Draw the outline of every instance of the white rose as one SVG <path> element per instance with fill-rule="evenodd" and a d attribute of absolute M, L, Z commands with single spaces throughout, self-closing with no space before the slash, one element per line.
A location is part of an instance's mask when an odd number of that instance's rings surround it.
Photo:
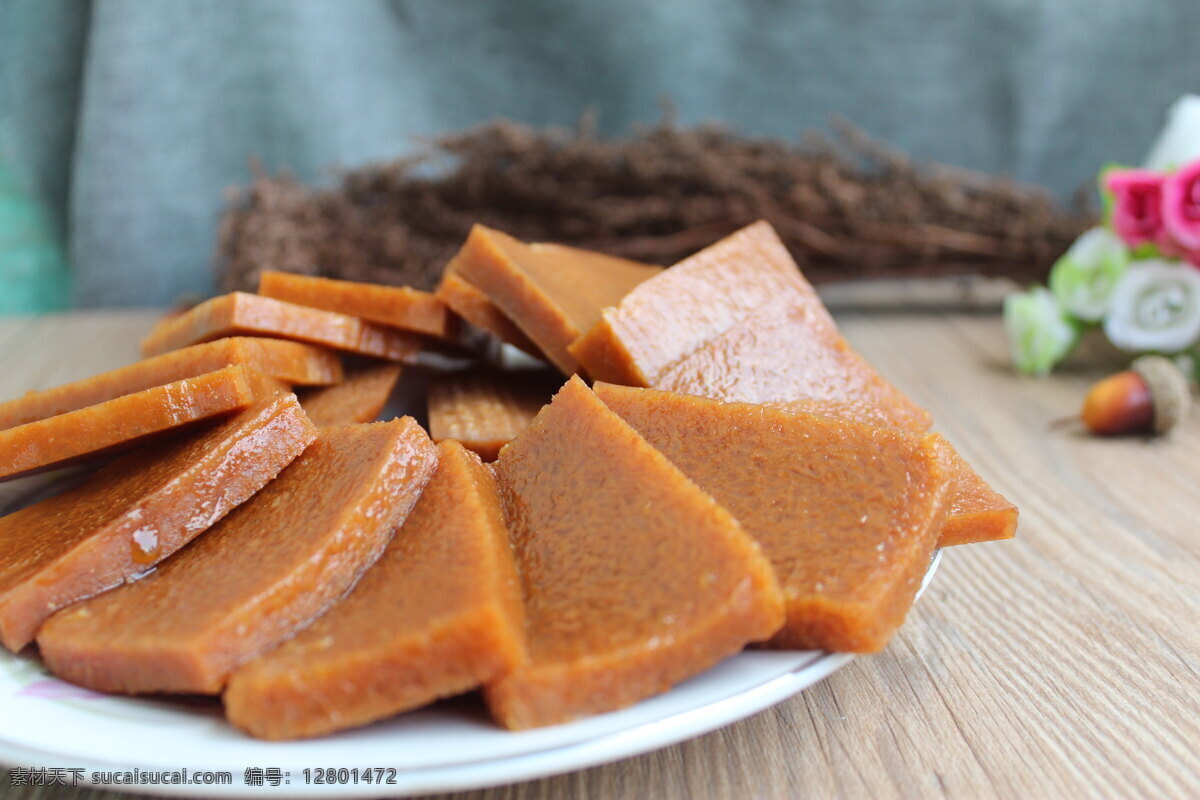
<path fill-rule="evenodd" d="M 1168 112 L 1166 124 L 1151 148 L 1143 164 L 1146 169 L 1162 171 L 1173 170 L 1200 157 L 1200 95 L 1185 95 L 1174 103 Z"/>
<path fill-rule="evenodd" d="M 1029 292 L 1012 294 L 1004 299 L 1004 321 L 1014 365 L 1021 373 L 1042 376 L 1049 374 L 1053 367 L 1068 355 L 1078 342 L 1080 330 L 1078 324 L 1065 312 L 1052 292 L 1044 287 L 1034 287 Z"/>
<path fill-rule="evenodd" d="M 1173 353 L 1185 350 L 1200 340 L 1200 270 L 1193 266 L 1153 259 L 1134 262 L 1116 284 L 1110 299 L 1108 314 L 1104 322 L 1104 330 L 1109 340 L 1117 347 L 1133 352 L 1150 351 Z"/>
<path fill-rule="evenodd" d="M 1053 266 L 1049 281 L 1050 288 L 1065 309 L 1079 319 L 1091 322 L 1099 321 L 1105 314 L 1114 288 L 1127 267 L 1129 255 L 1124 242 L 1107 228 L 1097 227 L 1082 234 Z"/>

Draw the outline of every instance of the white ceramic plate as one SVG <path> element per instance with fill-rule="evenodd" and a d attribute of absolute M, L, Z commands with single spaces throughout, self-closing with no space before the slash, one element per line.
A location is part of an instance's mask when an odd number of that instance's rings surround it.
<path fill-rule="evenodd" d="M 252 739 L 225 723 L 218 700 L 207 698 L 133 698 L 96 694 L 51 677 L 34 656 L 13 656 L 0 648 L 0 764 L 26 768 L 83 768 L 82 785 L 101 786 L 91 779 L 93 772 L 175 772 L 186 768 L 191 779 L 200 771 L 230 772 L 230 784 L 103 784 L 119 791 L 210 797 L 363 797 L 400 796 L 473 789 L 554 775 L 651 751 L 703 734 L 763 710 L 811 686 L 849 662 L 852 656 L 818 651 L 745 651 L 667 692 L 628 709 L 562 725 L 518 733 L 502 730 L 491 722 L 478 698 L 461 698 L 357 730 L 301 742 L 273 743 Z M 84 473 L 68 470 L 0 484 L 0 511 L 24 505 L 82 479 Z M 382 417 L 423 409 L 425 392 L 423 371 L 411 370 Z M 246 781 L 246 769 L 277 769 L 278 784 L 250 785 Z M 940 550 L 924 577 L 923 592 L 940 562 Z"/>
<path fill-rule="evenodd" d="M 206 699 L 135 699 L 95 694 L 50 677 L 35 658 L 0 652 L 0 762 L 19 767 L 83 768 L 84 786 L 94 771 L 173 771 L 187 768 L 191 777 L 199 770 L 232 772 L 230 785 L 118 785 L 119 790 L 196 796 L 261 797 L 264 793 L 301 797 L 399 796 L 476 788 L 548 776 L 636 755 L 701 735 L 766 708 L 819 681 L 850 661 L 851 655 L 815 652 L 746 651 L 661 695 L 624 710 L 568 724 L 519 733 L 503 731 L 488 720 L 480 703 L 466 697 L 355 731 L 303 742 L 272 743 L 253 740 L 224 723 L 218 702 Z M 246 768 L 278 768 L 279 786 L 246 784 Z M 924 579 L 927 586 L 941 560 L 938 553 Z M 369 784 L 362 775 L 366 768 L 373 769 Z"/>

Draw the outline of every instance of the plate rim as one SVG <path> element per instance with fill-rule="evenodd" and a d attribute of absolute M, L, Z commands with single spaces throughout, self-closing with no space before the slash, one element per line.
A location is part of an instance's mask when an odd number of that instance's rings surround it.
<path fill-rule="evenodd" d="M 474 762 L 441 764 L 427 768 L 401 768 L 396 785 L 358 784 L 294 784 L 277 787 L 248 786 L 238 779 L 246 765 L 228 765 L 235 781 L 228 785 L 117 785 L 79 784 L 79 788 L 147 795 L 247 798 L 260 797 L 267 793 L 277 797 L 320 798 L 401 797 L 446 792 L 459 792 L 545 778 L 645 754 L 713 731 L 771 707 L 825 678 L 855 658 L 850 653 L 825 653 L 763 683 L 711 702 L 633 727 L 601 734 L 570 744 L 512 756 L 499 756 Z M 33 768 L 54 766 L 54 753 L 11 743 L 0 737 L 0 764 Z M 87 771 L 148 769 L 135 764 L 121 764 L 99 759 L 71 764 Z"/>
<path fill-rule="evenodd" d="M 401 797 L 440 792 L 459 792 L 545 778 L 641 755 L 701 736 L 765 710 L 813 686 L 853 660 L 855 654 L 818 651 L 814 657 L 756 685 L 712 701 L 627 728 L 602 733 L 569 744 L 470 762 L 443 763 L 425 768 L 403 768 L 398 772 L 398 784 L 296 784 L 262 787 L 245 785 L 238 773 L 247 765 L 229 765 L 235 781 L 228 785 L 119 785 L 79 784 L 79 788 L 144 795 L 241 798 L 270 796 L 305 798 Z M 10 741 L 0 728 L 0 765 L 36 768 L 56 766 L 57 753 Z M 80 760 L 72 765 L 90 771 L 143 769 L 142 765 L 112 762 L 102 758 Z M 941 563 L 942 549 L 935 550 L 914 601 L 923 595 Z"/>

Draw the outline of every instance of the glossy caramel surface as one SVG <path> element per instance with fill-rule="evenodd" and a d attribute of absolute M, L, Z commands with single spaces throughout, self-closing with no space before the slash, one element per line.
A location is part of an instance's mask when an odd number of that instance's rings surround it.
<path fill-rule="evenodd" d="M 570 350 L 593 379 L 626 385 L 653 386 L 668 368 L 734 325 L 774 297 L 792 295 L 832 323 L 770 224 L 759 221 L 725 238 L 634 287 L 602 314 L 602 319 L 583 329 L 583 336 Z"/>
<path fill-rule="evenodd" d="M 411 361 L 421 348 L 420 339 L 415 335 L 350 316 L 241 292 L 235 292 L 213 298 L 177 315 L 161 320 L 142 342 L 142 355 L 151 356 L 197 343 L 232 336 L 261 336 L 296 340 L 340 350 L 396 361 Z"/>
<path fill-rule="evenodd" d="M 611 383 L 649 387 L 729 401 L 775 404 L 807 399 L 857 402 L 878 410 L 880 421 L 908 429 L 928 429 L 929 414 L 907 398 L 852 349 L 768 222 L 759 222 L 738 231 L 633 289 L 615 308 L 605 311 L 601 322 L 572 345 L 572 351 L 593 378 Z"/>
<path fill-rule="evenodd" d="M 80 409 L 0 431 L 0 480 L 127 447 L 153 436 L 241 410 L 282 390 L 280 383 L 244 366 L 238 365 L 118 397 Z"/>
<path fill-rule="evenodd" d="M 458 321 L 451 315 L 445 303 L 433 294 L 408 287 L 398 287 L 294 274 L 268 270 L 261 274 L 258 289 L 259 295 L 305 306 L 357 317 L 372 322 L 434 337 L 452 339 L 458 335 Z"/>
<path fill-rule="evenodd" d="M 501 341 L 512 345 L 537 358 L 545 358 L 538 347 L 479 289 L 462 277 L 457 268 L 456 261 L 452 260 L 447 266 L 435 293 L 456 314 L 471 324 L 492 334 Z"/>
<path fill-rule="evenodd" d="M 767 552 L 787 599 L 788 622 L 772 642 L 777 646 L 859 652 L 879 651 L 902 622 L 927 569 L 947 511 L 957 475 L 952 452 L 939 436 L 910 434 L 812 414 L 792 413 L 744 403 L 726 403 L 660 391 L 596 384 L 597 396 L 735 516 Z"/>
<path fill-rule="evenodd" d="M 42 627 L 37 642 L 50 670 L 69 681 L 98 690 L 131 693 L 160 692 L 217 693 L 231 671 L 245 661 L 278 645 L 314 619 L 345 593 L 380 555 L 395 528 L 407 515 L 436 466 L 436 448 L 417 424 L 408 417 L 388 422 L 324 429 L 306 451 L 260 492 L 148 576 L 59 612 Z"/>
<path fill-rule="evenodd" d="M 439 444 L 439 467 L 412 511 L 379 560 L 342 601 L 278 649 L 247 664 L 232 675 L 223 699 L 231 722 L 254 735 L 274 739 L 311 736 L 357 726 L 469 690 L 525 661 L 523 616 L 519 582 L 491 471 L 454 441 Z"/>
<path fill-rule="evenodd" d="M 147 570 L 192 540 L 269 482 L 316 437 L 316 431 L 290 393 L 267 400 L 210 429 L 173 442 L 150 447 L 114 462 L 74 489 L 0 518 L 0 642 L 15 651 L 31 641 L 40 623 L 61 607 L 113 587 Z"/>
<path fill-rule="evenodd" d="M 334 386 L 305 390 L 299 393 L 300 404 L 313 422 L 320 427 L 369 422 L 376 420 L 386 405 L 401 375 L 401 366 L 394 364 L 385 364 L 361 368 L 347 373 L 343 382 Z"/>
<path fill-rule="evenodd" d="M 755 641 L 769 638 L 782 623 L 782 597 L 767 559 L 734 518 L 612 412 L 577 377 L 570 380 L 525 432 L 503 449 L 494 468 L 522 582 L 530 662 L 487 687 L 486 696 L 495 717 L 508 728 L 522 728 L 549 724 L 624 706 L 661 691 Z"/>
<path fill-rule="evenodd" d="M 954 451 L 955 472 L 958 476 L 949 510 L 938 543 L 940 547 L 1014 538 L 1016 533 L 1018 510 L 1015 505 L 993 489 L 960 454 Z M 805 412 L 858 421 L 873 425 L 891 426 L 891 416 L 877 405 L 856 400 L 808 399 L 775 404 L 783 410 Z"/>
<path fill-rule="evenodd" d="M 337 383 L 343 377 L 340 359 L 328 350 L 287 340 L 247 337 L 233 337 L 169 352 L 81 380 L 44 390 L 28 392 L 22 396 L 0 404 L 0 430 L 76 410 L 125 395 L 239 364 L 245 365 L 288 384 L 321 385 Z"/>
<path fill-rule="evenodd" d="M 476 224 L 455 259 L 456 269 L 518 326 L 565 375 L 573 374 L 579 365 L 567 349 L 570 344 L 599 321 L 602 309 L 617 304 L 634 287 L 661 272 L 661 268 L 581 249 L 546 243 L 527 244 L 499 231 Z"/>
<path fill-rule="evenodd" d="M 829 402 L 846 401 L 877 410 L 879 423 L 921 432 L 931 425 L 931 416 L 879 374 L 862 356 L 855 352 L 837 330 L 814 294 L 808 302 L 797 302 L 796 295 L 783 295 L 771 300 L 661 374 L 652 388 L 728 401 L 776 405 L 806 399 Z"/>
<path fill-rule="evenodd" d="M 548 403 L 562 382 L 561 376 L 548 372 L 508 372 L 475 370 L 470 372 L 448 373 L 434 377 L 430 382 L 428 398 L 428 417 L 430 434 L 434 441 L 456 440 L 479 455 L 485 461 L 495 461 L 502 447 L 526 429 L 543 406 Z"/>
<path fill-rule="evenodd" d="M 1019 512 L 1014 504 L 991 487 L 966 460 L 956 453 L 957 481 L 949 512 L 939 542 L 940 546 L 960 545 L 1013 538 L 1016 534 Z"/>

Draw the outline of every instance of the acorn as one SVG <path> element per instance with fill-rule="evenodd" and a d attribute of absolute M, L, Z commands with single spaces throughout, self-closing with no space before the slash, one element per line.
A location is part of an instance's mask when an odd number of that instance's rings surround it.
<path fill-rule="evenodd" d="M 1093 433 L 1100 435 L 1150 434 L 1165 435 L 1178 425 L 1184 416 L 1190 400 L 1190 393 L 1187 378 L 1171 360 L 1160 356 L 1142 356 L 1135 360 L 1129 370 L 1112 375 L 1096 383 L 1086 396 L 1080 416 L 1085 426 Z"/>

